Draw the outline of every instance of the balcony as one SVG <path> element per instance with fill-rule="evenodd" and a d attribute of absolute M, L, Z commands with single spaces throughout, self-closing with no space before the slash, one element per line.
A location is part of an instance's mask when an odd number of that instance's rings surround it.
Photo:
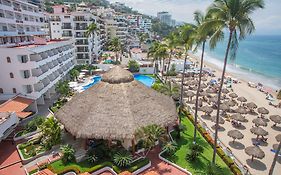
<path fill-rule="evenodd" d="M 42 82 L 44 86 L 45 87 L 49 85 L 50 83 L 50 81 L 48 77 L 47 77 L 43 79 Z"/>
<path fill-rule="evenodd" d="M 89 44 L 88 41 L 83 41 L 85 42 L 81 41 L 77 41 L 76 40 L 75 45 L 88 45 Z"/>
<path fill-rule="evenodd" d="M 42 72 L 41 68 L 34 68 L 36 69 L 32 69 L 31 73 L 32 71 L 32 74 L 33 77 L 38 77 L 42 75 L 43 74 L 43 70 Z"/>
<path fill-rule="evenodd" d="M 72 33 L 64 33 L 63 32 L 62 37 L 72 37 L 73 36 Z"/>
<path fill-rule="evenodd" d="M 54 73 L 50 74 L 48 77 L 50 80 L 51 81 L 55 80 L 56 78 L 54 74 Z"/>
<path fill-rule="evenodd" d="M 87 27 L 85 26 L 79 26 L 74 28 L 76 29 L 74 30 L 87 30 Z"/>
<path fill-rule="evenodd" d="M 42 59 L 47 59 L 48 57 L 48 53 L 44 52 L 40 53 L 40 55 Z"/>
<path fill-rule="evenodd" d="M 61 48 L 58 48 L 59 53 L 61 53 L 63 51 L 63 47 L 59 47 Z"/>
<path fill-rule="evenodd" d="M 59 64 L 57 60 L 54 60 L 53 63 L 54 66 L 57 66 Z"/>
<path fill-rule="evenodd" d="M 42 57 L 38 54 L 31 54 L 30 57 L 30 61 L 36 61 L 37 62 L 42 60 Z"/>
<path fill-rule="evenodd" d="M 40 66 L 40 67 L 43 73 L 47 72 L 49 69 L 48 65 L 46 64 L 42 66 Z"/>
<path fill-rule="evenodd" d="M 59 68 L 61 69 L 58 69 L 59 74 L 62 74 L 63 72 L 63 68 Z"/>
<path fill-rule="evenodd" d="M 67 26 L 69 25 L 65 26 L 62 26 L 62 29 L 70 29 L 71 31 L 72 27 L 73 26 Z"/>
<path fill-rule="evenodd" d="M 49 57 L 50 55 L 50 57 L 54 55 L 53 51 L 52 50 L 48 50 L 47 53 Z"/>
<path fill-rule="evenodd" d="M 52 50 L 54 54 L 55 55 L 59 53 L 58 49 L 54 49 Z"/>
<path fill-rule="evenodd" d="M 41 82 L 37 82 L 39 83 L 34 84 L 34 89 L 36 92 L 40 92 L 44 87 L 44 84 Z"/>
<path fill-rule="evenodd" d="M 52 69 L 54 66 L 55 65 L 51 62 L 46 63 L 48 64 L 49 69 Z"/>
<path fill-rule="evenodd" d="M 60 18 L 56 18 L 52 17 L 54 18 L 50 18 L 50 21 L 61 21 L 61 19 Z"/>

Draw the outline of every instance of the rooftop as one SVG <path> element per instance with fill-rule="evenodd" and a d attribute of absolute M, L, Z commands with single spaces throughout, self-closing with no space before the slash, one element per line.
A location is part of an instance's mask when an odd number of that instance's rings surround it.
<path fill-rule="evenodd" d="M 8 112 L 0 112 L 0 124 L 4 123 L 10 116 L 10 113 Z"/>
<path fill-rule="evenodd" d="M 29 48 L 34 48 L 35 47 L 48 45 L 58 43 L 66 40 L 50 40 L 52 41 L 48 41 L 44 43 L 40 44 L 33 44 L 25 45 L 12 47 L 15 48 L 22 48 L 20 49 Z"/>
<path fill-rule="evenodd" d="M 24 110 L 35 101 L 32 99 L 27 98 L 18 96 L 17 96 L 14 98 L 10 99 L 4 103 L 0 105 L 0 112 L 3 113 L 12 112 L 16 112 L 17 116 L 22 119 L 28 117 L 33 112 L 25 112 Z"/>

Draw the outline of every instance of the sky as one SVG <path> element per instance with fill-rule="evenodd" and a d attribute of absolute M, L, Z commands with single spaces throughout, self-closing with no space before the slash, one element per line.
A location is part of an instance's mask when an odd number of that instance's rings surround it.
<path fill-rule="evenodd" d="M 162 11 L 168 11 L 172 16 L 172 18 L 178 21 L 188 22 L 192 22 L 193 18 L 193 12 L 196 10 L 200 10 L 204 12 L 207 8 L 212 2 L 212 0 L 108 0 L 111 2 L 122 2 L 136 10 L 142 13 L 149 15 L 156 16 L 157 12 Z M 281 35 L 281 0 L 265 0 L 265 8 L 255 12 L 252 17 L 255 23 L 256 29 L 255 34 L 266 35 Z"/>

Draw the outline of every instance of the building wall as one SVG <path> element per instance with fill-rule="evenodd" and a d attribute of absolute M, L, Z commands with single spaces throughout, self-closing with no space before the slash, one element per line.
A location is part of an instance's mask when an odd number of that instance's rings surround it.
<path fill-rule="evenodd" d="M 3 138 L 4 140 L 6 136 L 7 138 L 7 134 L 9 133 L 6 133 L 4 132 L 14 125 L 14 127 L 19 123 L 19 119 L 16 115 L 15 113 L 11 113 L 10 117 L 7 120 L 0 124 L 0 142 Z M 5 135 L 3 134 L 5 133 Z"/>
<path fill-rule="evenodd" d="M 50 93 L 50 89 L 53 88 L 56 83 L 66 75 L 68 71 L 72 69 L 75 63 L 74 56 L 75 51 L 74 46 L 73 40 L 66 41 L 56 42 L 51 44 L 45 45 L 41 45 L 36 47 L 30 48 L 27 47 L 23 48 L 0 48 L 0 57 L 4 59 L 0 59 L 0 82 L 6 82 L 0 84 L 0 88 L 2 88 L 5 94 L 21 93 L 32 97 L 36 99 L 40 97 L 46 93 Z M 26 63 L 21 63 L 22 56 L 26 57 Z M 7 63 L 7 57 L 10 57 L 11 63 Z M 9 77 L 11 72 L 14 78 Z M 15 87 L 16 92 L 12 91 Z"/>

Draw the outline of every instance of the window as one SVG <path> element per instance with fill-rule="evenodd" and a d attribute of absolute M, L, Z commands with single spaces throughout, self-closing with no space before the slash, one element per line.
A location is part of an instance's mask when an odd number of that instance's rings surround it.
<path fill-rule="evenodd" d="M 7 63 L 11 63 L 11 61 L 10 57 L 7 57 Z"/>
<path fill-rule="evenodd" d="M 55 25 L 55 23 L 52 24 Z"/>
<path fill-rule="evenodd" d="M 1 94 L 5 93 L 3 92 L 3 88 L 0 88 L 0 94 Z"/>
<path fill-rule="evenodd" d="M 14 78 L 14 77 L 13 73 L 10 73 L 10 78 Z"/>
<path fill-rule="evenodd" d="M 17 93 L 16 90 L 16 88 L 13 88 L 13 93 Z"/>
<path fill-rule="evenodd" d="M 27 55 L 24 55 L 20 56 L 20 59 L 21 63 L 25 63 L 29 60 L 28 59 Z"/>

